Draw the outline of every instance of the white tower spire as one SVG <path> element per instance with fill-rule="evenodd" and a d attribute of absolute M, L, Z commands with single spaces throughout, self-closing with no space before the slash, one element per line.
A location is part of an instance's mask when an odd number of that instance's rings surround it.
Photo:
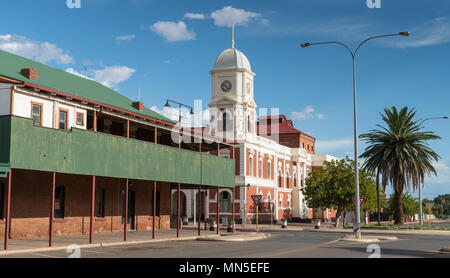
<path fill-rule="evenodd" d="M 232 39 L 231 44 L 232 42 L 231 47 L 233 50 L 235 47 L 234 32 L 234 28 L 235 24 L 233 21 L 232 26 Z"/>

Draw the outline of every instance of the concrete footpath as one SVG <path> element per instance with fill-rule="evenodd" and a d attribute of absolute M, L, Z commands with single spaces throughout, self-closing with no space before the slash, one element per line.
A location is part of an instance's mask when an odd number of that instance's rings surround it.
<path fill-rule="evenodd" d="M 116 233 L 94 234 L 94 243 L 89 244 L 89 235 L 75 236 L 55 236 L 53 242 L 53 247 L 49 247 L 49 238 L 10 239 L 8 242 L 9 247 L 8 250 L 0 250 L 0 257 L 5 255 L 20 254 L 49 251 L 67 250 L 72 253 L 73 248 L 90 248 L 139 244 L 155 243 L 176 241 L 199 240 L 224 241 L 238 241 L 257 240 L 266 238 L 271 235 L 246 231 L 241 231 L 237 230 L 234 234 L 226 232 L 226 228 L 221 228 L 220 235 L 213 231 L 201 229 L 201 235 L 199 236 L 196 227 L 191 226 L 183 228 L 180 232 L 180 237 L 176 237 L 176 229 L 166 230 L 156 230 L 156 239 L 152 239 L 152 231 L 129 231 L 127 234 L 127 241 L 124 241 L 123 232 Z M 2 239 L 0 247 L 3 247 L 4 243 Z"/>

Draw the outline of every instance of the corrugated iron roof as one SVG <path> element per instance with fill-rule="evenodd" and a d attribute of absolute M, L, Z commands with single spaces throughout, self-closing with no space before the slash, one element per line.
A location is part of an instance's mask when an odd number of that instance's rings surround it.
<path fill-rule="evenodd" d="M 62 92 L 115 107 L 127 111 L 170 123 L 174 124 L 175 122 L 160 114 L 148 108 L 144 107 L 143 111 L 138 110 L 132 106 L 132 100 L 121 94 L 95 81 L 78 76 L 20 56 L 4 51 L 0 50 L 0 75 L 6 77 Z M 34 68 L 37 72 L 37 80 L 30 79 L 20 73 L 23 68 Z"/>

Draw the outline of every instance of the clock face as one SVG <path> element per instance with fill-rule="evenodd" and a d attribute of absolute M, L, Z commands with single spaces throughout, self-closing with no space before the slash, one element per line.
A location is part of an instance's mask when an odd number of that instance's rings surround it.
<path fill-rule="evenodd" d="M 230 91 L 232 87 L 232 83 L 229 81 L 228 80 L 224 81 L 221 85 L 221 88 L 223 92 L 228 92 Z"/>

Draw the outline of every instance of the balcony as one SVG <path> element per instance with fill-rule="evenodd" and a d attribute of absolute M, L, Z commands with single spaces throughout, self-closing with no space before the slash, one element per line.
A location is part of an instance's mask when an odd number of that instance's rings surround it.
<path fill-rule="evenodd" d="M 73 128 L 70 132 L 33 126 L 33 120 L 14 116 L 1 116 L 0 121 L 0 164 L 7 164 L 12 168 L 73 174 L 135 179 L 140 180 L 152 180 L 174 183 L 228 187 L 235 187 L 235 164 L 234 160 L 203 153 L 108 134 Z"/>

